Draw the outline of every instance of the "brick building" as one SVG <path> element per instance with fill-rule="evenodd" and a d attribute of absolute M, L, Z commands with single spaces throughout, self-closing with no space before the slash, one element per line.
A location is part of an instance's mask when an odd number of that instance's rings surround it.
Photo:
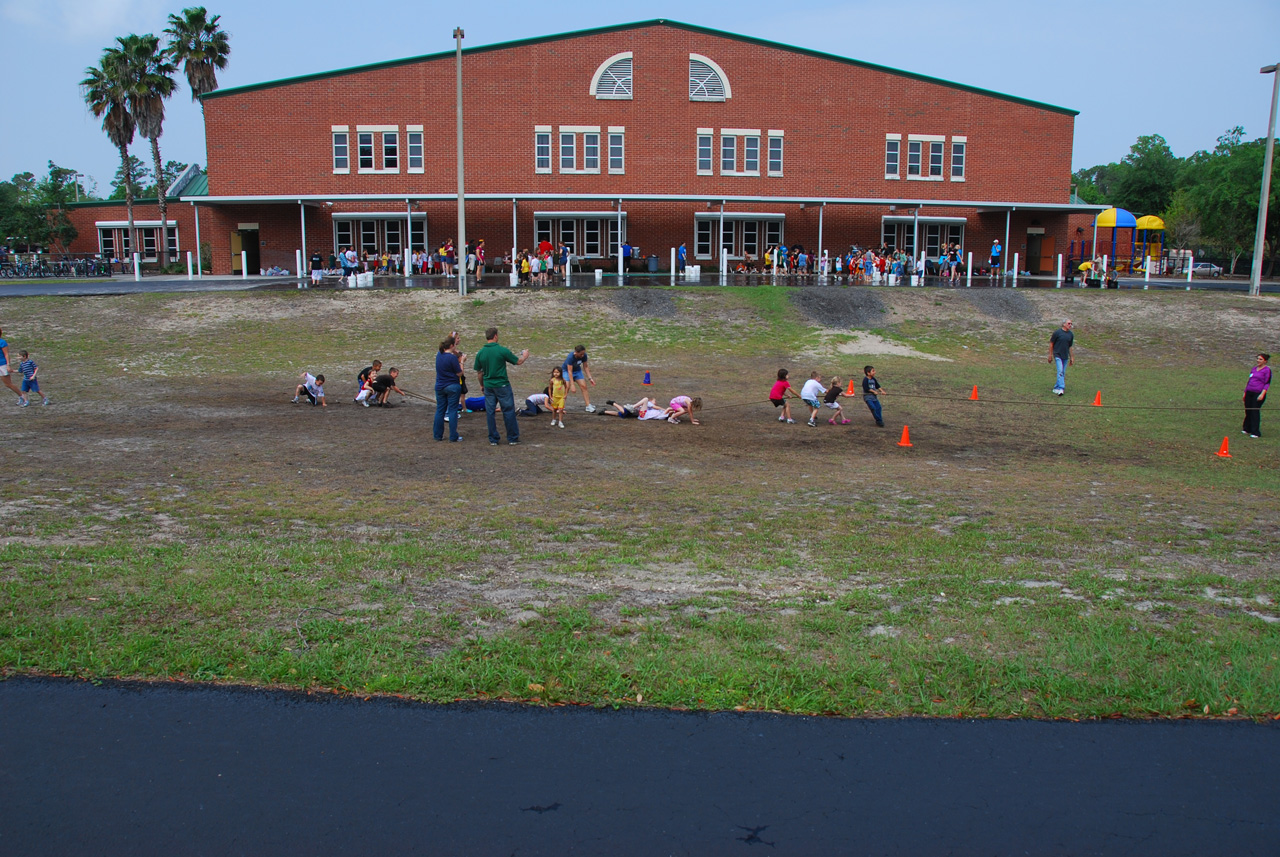
<path fill-rule="evenodd" d="M 545 240 L 569 244 L 588 266 L 616 268 L 620 240 L 659 257 L 665 269 L 671 248 L 685 243 L 691 264 L 760 255 L 777 241 L 838 252 L 852 245 L 888 245 L 936 257 L 939 244 L 953 239 L 984 261 L 993 238 L 1020 254 L 1023 270 L 1051 272 L 1081 217 L 1097 209 L 1069 201 L 1075 111 L 827 54 L 664 20 L 655 20 L 463 50 L 467 237 L 485 239 L 491 258 Z M 449 52 L 216 91 L 204 98 L 208 174 L 190 183 L 170 205 L 170 250 L 180 253 L 207 242 L 214 274 L 238 273 L 243 248 L 251 271 L 272 265 L 294 268 L 296 250 L 330 252 L 341 244 L 374 251 L 430 247 L 458 234 L 454 52 Z M 121 251 L 123 205 L 77 208 L 78 252 Z M 137 207 L 149 230 L 159 225 L 154 204 Z M 154 251 L 160 242 L 152 233 L 143 250 Z"/>

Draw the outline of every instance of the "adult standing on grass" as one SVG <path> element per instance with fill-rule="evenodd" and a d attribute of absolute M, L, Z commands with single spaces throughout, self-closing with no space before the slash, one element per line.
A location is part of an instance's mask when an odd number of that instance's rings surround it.
<path fill-rule="evenodd" d="M 495 420 L 495 408 L 501 407 L 509 445 L 517 445 L 519 441 L 519 428 L 512 389 L 507 374 L 507 364 L 522 365 L 530 355 L 528 349 L 523 350 L 519 357 L 498 342 L 499 330 L 495 327 L 490 327 L 485 332 L 486 343 L 476 354 L 473 365 L 484 391 L 486 417 L 490 445 L 498 445 L 500 439 Z"/>
<path fill-rule="evenodd" d="M 1251 370 L 1243 397 L 1245 414 L 1242 431 L 1253 438 L 1260 438 L 1260 410 L 1267 393 L 1271 379 L 1271 370 L 1268 364 L 1270 356 L 1268 353 L 1258 353 L 1256 360 L 1256 364 Z"/>
<path fill-rule="evenodd" d="M 2 331 L 0 331 L 0 381 L 17 395 L 21 401 L 22 396 L 21 391 L 15 386 L 11 376 L 8 343 L 2 336 Z"/>
<path fill-rule="evenodd" d="M 1065 319 L 1059 329 L 1054 331 L 1050 339 L 1048 362 L 1056 366 L 1056 379 L 1053 391 L 1055 395 L 1062 396 L 1065 391 L 1065 380 L 1067 368 L 1073 364 L 1072 350 L 1074 335 L 1072 331 L 1074 323 L 1069 319 Z"/>
<path fill-rule="evenodd" d="M 594 386 L 595 382 L 590 370 L 588 356 L 584 345 L 578 344 L 566 358 L 561 367 L 564 375 L 569 384 L 569 391 L 573 392 L 579 387 L 584 398 L 585 412 L 594 413 L 597 409 L 590 403 L 588 385 Z"/>

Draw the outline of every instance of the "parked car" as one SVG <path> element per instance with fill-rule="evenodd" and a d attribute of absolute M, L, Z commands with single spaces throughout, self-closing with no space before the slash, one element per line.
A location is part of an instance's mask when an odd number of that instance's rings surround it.
<path fill-rule="evenodd" d="M 1205 262 L 1194 263 L 1192 271 L 1192 276 L 1203 276 L 1218 277 L 1222 275 L 1223 271 L 1221 267 L 1211 263 Z"/>

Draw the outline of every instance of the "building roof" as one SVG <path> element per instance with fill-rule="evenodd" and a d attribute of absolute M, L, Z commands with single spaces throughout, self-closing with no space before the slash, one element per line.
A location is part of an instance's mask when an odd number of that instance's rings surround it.
<path fill-rule="evenodd" d="M 166 200 L 170 202 L 188 201 L 193 197 L 203 197 L 209 194 L 207 174 L 203 172 L 196 163 L 187 167 L 175 180 L 166 193 Z M 88 207 L 121 206 L 127 204 L 123 198 L 118 199 L 88 200 L 67 204 L 71 207 Z M 158 204 L 158 197 L 135 197 L 134 205 Z"/>
<path fill-rule="evenodd" d="M 750 43 L 943 86 L 1073 116 L 1078 115 L 1079 111 L 1021 97 L 841 56 L 795 46 L 665 19 L 654 19 L 644 21 L 569 32 L 462 49 L 464 54 L 472 55 L 518 47 L 562 41 L 587 36 L 661 26 Z M 201 96 L 206 99 L 288 85 L 300 82 L 327 79 L 355 73 L 390 68 L 453 57 L 455 51 L 442 52 L 375 63 L 216 90 Z"/>

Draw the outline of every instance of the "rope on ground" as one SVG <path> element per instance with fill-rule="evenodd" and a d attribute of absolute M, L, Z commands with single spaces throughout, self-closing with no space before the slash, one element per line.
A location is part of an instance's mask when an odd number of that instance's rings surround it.
<path fill-rule="evenodd" d="M 1195 407 L 1173 406 L 1111 405 L 1096 405 L 1091 402 L 1081 403 L 1048 402 L 1020 400 L 974 399 L 967 397 L 936 396 L 895 392 L 887 395 L 891 398 L 915 398 L 942 401 L 965 402 L 975 402 L 982 404 L 1016 405 L 1061 408 L 1098 408 L 1114 410 L 1142 410 L 1161 411 L 1165 410 L 1188 411 L 1206 411 L 1219 412 L 1226 411 L 1239 412 L 1239 406 L 1231 407 Z"/>
<path fill-rule="evenodd" d="M 301 610 L 295 620 L 295 629 L 301 641 L 304 650 L 310 649 L 307 639 L 300 629 L 300 622 L 302 618 L 306 613 L 314 611 L 322 611 L 341 618 L 342 614 L 326 608 L 318 607 L 308 607 Z"/>

